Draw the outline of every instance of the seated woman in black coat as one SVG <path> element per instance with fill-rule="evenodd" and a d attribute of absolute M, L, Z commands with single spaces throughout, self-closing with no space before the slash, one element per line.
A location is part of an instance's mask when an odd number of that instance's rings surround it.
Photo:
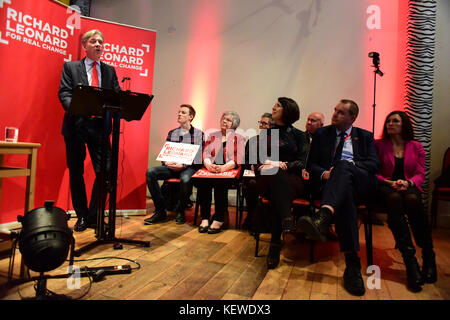
<path fill-rule="evenodd" d="M 267 259 L 267 265 L 269 269 L 274 269 L 278 264 L 280 259 L 281 241 L 281 236 L 283 232 L 292 232 L 294 228 L 294 224 L 291 215 L 291 203 L 293 199 L 300 197 L 304 195 L 304 186 L 302 178 L 302 169 L 304 169 L 306 164 L 307 146 L 306 135 L 300 130 L 293 127 L 292 124 L 300 118 L 300 112 L 297 104 L 293 99 L 281 97 L 275 104 L 272 109 L 272 118 L 275 122 L 274 128 L 268 130 L 266 141 L 259 139 L 259 147 L 266 151 L 267 157 L 263 158 L 258 157 L 258 163 L 255 167 L 255 172 L 257 176 L 258 193 L 270 201 L 270 210 L 271 240 L 269 252 Z"/>

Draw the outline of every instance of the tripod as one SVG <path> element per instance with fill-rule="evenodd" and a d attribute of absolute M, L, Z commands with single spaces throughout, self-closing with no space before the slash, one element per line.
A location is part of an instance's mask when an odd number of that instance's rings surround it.
<path fill-rule="evenodd" d="M 79 249 L 74 252 L 75 256 L 79 256 L 85 252 L 90 250 L 102 244 L 113 243 L 115 249 L 122 249 L 121 243 L 125 243 L 149 247 L 151 242 L 129 239 L 116 238 L 115 233 L 118 159 L 119 147 L 120 121 L 122 117 L 127 121 L 140 120 L 153 97 L 145 94 L 134 93 L 129 91 L 125 91 L 115 92 L 114 90 L 78 85 L 75 90 L 69 111 L 72 114 L 101 116 L 104 120 L 104 124 L 102 140 L 101 161 L 101 169 L 99 175 L 99 193 L 97 211 L 97 223 L 95 231 L 97 240 Z M 112 129 L 111 160 L 111 165 L 110 172 L 107 172 L 107 157 L 109 142 L 109 134 Z M 108 191 L 110 195 L 109 206 L 108 223 L 105 225 L 105 211 L 106 195 Z M 87 109 L 86 105 L 93 106 Z M 107 188 L 107 180 L 109 183 Z"/>

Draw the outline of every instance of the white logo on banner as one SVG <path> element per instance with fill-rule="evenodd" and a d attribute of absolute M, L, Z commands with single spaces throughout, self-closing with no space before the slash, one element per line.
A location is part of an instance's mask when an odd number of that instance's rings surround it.
<path fill-rule="evenodd" d="M 140 75 L 146 77 L 148 76 L 148 69 L 143 69 L 144 59 L 144 54 L 150 52 L 150 45 L 146 44 L 140 45 L 145 49 L 109 43 L 105 43 L 104 46 L 103 61 L 114 67 L 116 67 L 141 71 Z"/>
<path fill-rule="evenodd" d="M 11 0 L 0 0 L 0 8 L 3 8 L 3 3 L 11 4 Z"/>
<path fill-rule="evenodd" d="M 10 7 L 6 9 L 6 22 L 5 34 L 0 33 L 0 43 L 8 45 L 9 41 L 5 39 L 10 39 L 53 52 L 66 56 L 67 54 L 68 41 L 69 33 L 65 28 L 61 28 L 57 26 L 26 13 L 22 12 Z M 1 7 L 3 7 L 3 3 L 11 4 L 12 1 L 0 0 Z M 71 59 L 70 54 L 68 59 Z"/>
<path fill-rule="evenodd" d="M 9 0 L 0 0 L 0 8 L 3 8 L 3 3 L 11 4 L 11 1 Z M 10 43 L 6 40 L 2 39 L 2 34 L 0 31 L 0 43 L 6 44 L 6 45 Z"/>

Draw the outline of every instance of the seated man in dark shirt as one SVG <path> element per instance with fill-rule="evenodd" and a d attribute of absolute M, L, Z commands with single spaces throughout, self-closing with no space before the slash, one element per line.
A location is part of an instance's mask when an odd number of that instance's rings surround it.
<path fill-rule="evenodd" d="M 158 181 L 174 178 L 180 178 L 180 188 L 178 204 L 175 209 L 176 213 L 176 223 L 181 224 L 185 223 L 185 212 L 192 190 L 192 186 L 191 177 L 201 165 L 202 161 L 201 159 L 202 147 L 204 139 L 204 135 L 202 131 L 193 127 L 191 123 L 195 116 L 195 109 L 190 105 L 184 104 L 179 107 L 177 122 L 181 125 L 179 127 L 169 131 L 166 141 L 186 143 L 189 144 L 196 144 L 200 146 L 193 164 L 188 166 L 183 164 L 172 162 L 163 162 L 161 166 L 154 167 L 148 170 L 146 174 L 146 181 L 155 206 L 155 214 L 151 217 L 144 220 L 146 224 L 153 224 L 167 220 L 166 205 Z"/>

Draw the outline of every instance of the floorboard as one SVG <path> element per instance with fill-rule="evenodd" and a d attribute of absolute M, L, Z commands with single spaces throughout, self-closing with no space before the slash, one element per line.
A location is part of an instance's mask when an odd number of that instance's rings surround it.
<path fill-rule="evenodd" d="M 254 256 L 255 241 L 248 232 L 234 228 L 234 208 L 230 208 L 230 228 L 214 235 L 199 233 L 196 226 L 192 226 L 193 208 L 187 211 L 187 224 L 176 225 L 173 213 L 170 220 L 156 225 L 145 225 L 144 220 L 147 216 L 134 216 L 118 219 L 116 236 L 120 238 L 151 241 L 149 248 L 123 243 L 123 250 L 115 250 L 112 244 L 103 244 L 83 254 L 74 264 L 80 268 L 129 264 L 134 268 L 131 274 L 108 275 L 100 282 L 90 282 L 88 278 L 81 278 L 78 289 L 69 289 L 67 279 L 49 279 L 47 287 L 54 292 L 76 298 L 82 295 L 85 300 L 293 300 L 450 300 L 450 229 L 433 229 L 433 235 L 438 267 L 438 283 L 426 284 L 420 293 L 413 293 L 407 289 L 405 268 L 400 253 L 395 249 L 392 234 L 386 225 L 373 227 L 374 243 L 374 263 L 380 267 L 381 276 L 378 288 L 370 289 L 367 284 L 376 284 L 372 273 L 366 274 L 367 268 L 363 227 L 360 228 L 361 259 L 363 279 L 366 283 L 366 294 L 361 297 L 352 296 L 344 289 L 342 277 L 345 269 L 345 260 L 337 242 L 328 242 L 316 245 L 314 251 L 314 262 L 310 262 L 310 241 L 286 237 L 281 253 L 281 262 L 275 270 L 268 270 L 266 264 L 270 236 L 266 234 L 261 235 L 259 257 Z M 0 300 L 18 300 L 22 297 L 32 297 L 35 293 L 32 281 L 15 287 L 7 283 L 8 257 L 3 257 L 0 261 Z M 90 229 L 83 232 L 74 232 L 77 249 L 95 240 L 94 230 Z M 47 274 L 53 275 L 67 273 L 67 262 Z M 20 254 L 17 250 L 14 268 L 14 279 L 19 277 Z M 418 261 L 422 263 L 420 247 L 416 249 Z M 68 226 L 73 227 L 76 219 L 71 219 Z M 36 272 L 31 272 L 31 276 L 37 276 Z M 132 260 L 140 264 L 139 268 Z"/>

